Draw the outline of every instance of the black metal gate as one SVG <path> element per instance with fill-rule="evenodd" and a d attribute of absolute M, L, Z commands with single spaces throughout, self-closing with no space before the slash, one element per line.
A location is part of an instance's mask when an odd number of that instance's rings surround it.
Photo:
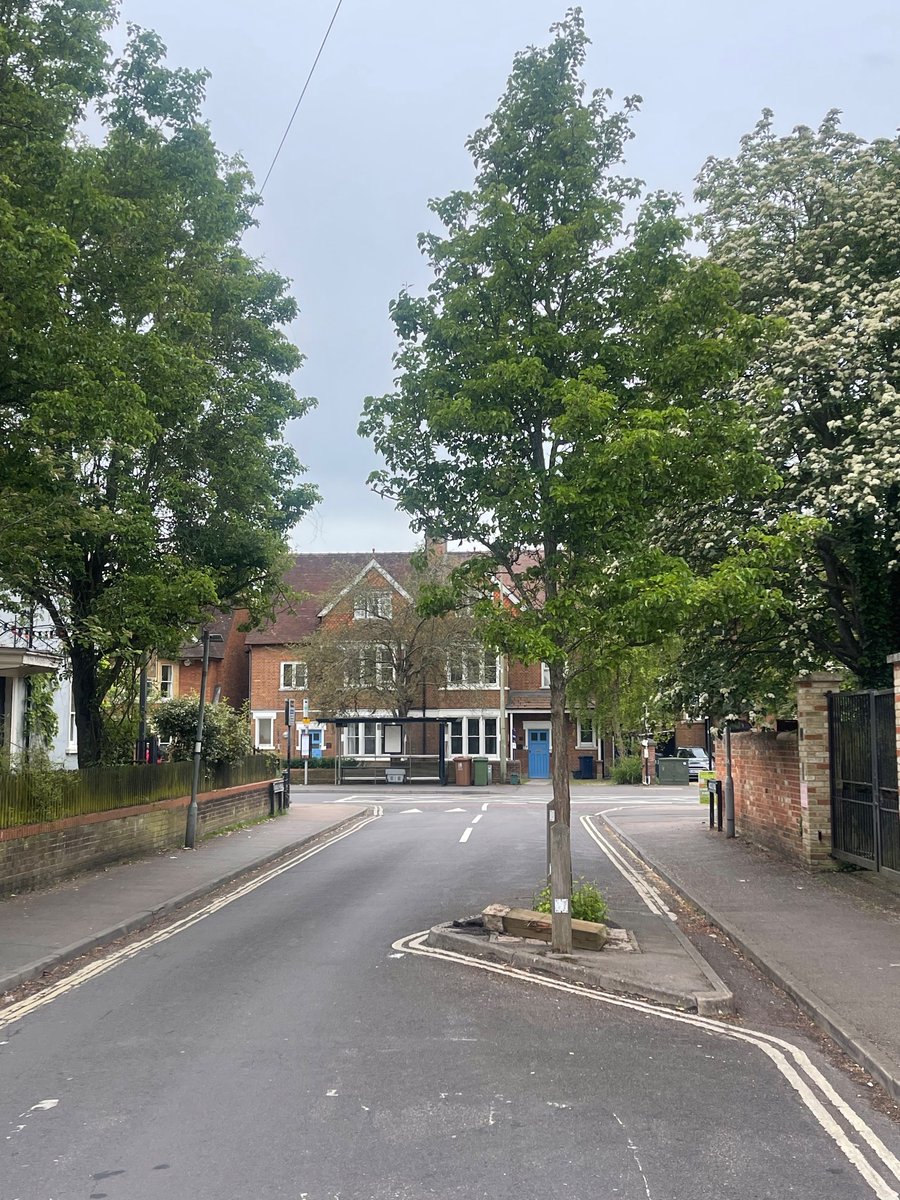
<path fill-rule="evenodd" d="M 898 810 L 898 772 L 895 703 L 893 691 L 868 691 L 856 693 L 833 693 L 828 696 L 829 715 L 832 818 L 832 849 L 836 857 L 877 870 L 900 874 L 900 814 Z"/>

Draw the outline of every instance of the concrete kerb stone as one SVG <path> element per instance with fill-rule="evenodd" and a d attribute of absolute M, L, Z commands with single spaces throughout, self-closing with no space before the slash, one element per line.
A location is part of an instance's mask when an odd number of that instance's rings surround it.
<path fill-rule="evenodd" d="M 711 924 L 720 929 L 757 968 L 780 988 L 856 1062 L 867 1070 L 895 1100 L 900 1101 L 900 1066 L 891 1062 L 849 1022 L 790 972 L 765 960 L 723 916 L 697 898 L 677 879 L 649 855 L 611 820 L 600 814 L 605 823 L 633 854 L 653 870 L 676 892 L 700 912 Z"/>
<path fill-rule="evenodd" d="M 145 928 L 159 918 L 209 894 L 264 866 L 269 865 L 302 849 L 309 848 L 370 818 L 375 810 L 368 806 L 363 813 L 350 816 L 324 829 L 266 853 L 251 862 L 182 892 L 154 907 L 134 915 L 126 921 L 100 931 L 53 952 L 0 979 L 0 997 L 25 983 L 39 979 L 46 973 L 102 946 Z"/>
<path fill-rule="evenodd" d="M 588 990 L 598 990 L 621 996 L 642 998 L 669 1007 L 713 1017 L 732 1013 L 734 1009 L 733 995 L 720 979 L 714 976 L 715 984 L 709 991 L 686 991 L 649 983 L 645 978 L 637 979 L 628 975 L 629 955 L 616 952 L 599 952 L 597 964 L 593 965 L 553 955 L 546 949 L 541 950 L 495 942 L 481 935 L 473 935 L 453 927 L 452 922 L 434 926 L 429 932 L 426 941 L 431 947 L 514 967 L 579 985 Z M 708 979 L 712 971 L 695 952 L 691 956 Z M 644 964 L 653 954 L 639 954 Z"/>

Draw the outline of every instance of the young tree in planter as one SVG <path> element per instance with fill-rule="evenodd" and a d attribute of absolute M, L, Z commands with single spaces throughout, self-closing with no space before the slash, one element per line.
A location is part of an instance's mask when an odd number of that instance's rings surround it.
<path fill-rule="evenodd" d="M 115 13 L 112 3 L 10 0 L 0 32 L 0 129 L 5 151 L 0 173 L 0 399 L 0 481 L 5 517 L 0 529 L 0 579 L 7 590 L 51 614 L 71 665 L 80 765 L 92 765 L 103 757 L 103 699 L 151 650 L 171 650 L 209 609 L 245 603 L 259 612 L 281 584 L 285 533 L 314 502 L 315 490 L 296 481 L 301 467 L 283 437 L 286 423 L 308 409 L 287 380 L 302 358 L 282 332 L 297 310 L 284 279 L 253 261 L 239 247 L 255 198 L 247 171 L 218 152 L 200 115 L 205 74 L 166 68 L 156 35 L 133 29 L 121 60 L 106 62 L 100 31 Z M 76 137 L 79 120 L 93 98 L 106 122 L 102 145 L 89 145 Z"/>
<path fill-rule="evenodd" d="M 678 623 L 693 600 L 695 580 L 683 561 L 669 557 L 655 539 L 654 521 L 667 506 L 689 504 L 699 496 L 724 495 L 759 474 L 743 428 L 719 393 L 743 364 L 746 342 L 756 326 L 733 311 L 737 285 L 729 272 L 689 257 L 674 200 L 659 196 L 648 199 L 634 228 L 626 230 L 624 209 L 639 185 L 617 174 L 637 100 L 629 99 L 623 112 L 610 112 L 607 91 L 586 97 L 580 75 L 587 44 L 580 10 L 573 9 L 555 30 L 549 47 L 520 52 L 499 107 L 468 143 L 477 170 L 474 187 L 430 205 L 446 231 L 419 239 L 435 276 L 427 298 L 401 294 L 391 310 L 400 341 L 396 392 L 367 400 L 360 431 L 373 439 L 388 468 L 370 477 L 375 490 L 395 499 L 419 529 L 444 538 L 473 540 L 487 552 L 457 574 L 483 598 L 476 607 L 486 641 L 520 660 L 550 664 L 553 805 L 563 861 L 554 875 L 554 945 L 570 947 L 569 776 L 566 758 L 566 692 L 571 674 L 610 646 L 652 644 Z M 720 578 L 713 573 L 703 586 L 714 590 Z"/>
<path fill-rule="evenodd" d="M 697 198 L 704 202 L 703 230 L 714 260 L 738 271 L 742 282 L 740 306 L 748 313 L 778 318 L 751 369 L 737 382 L 736 396 L 757 425 L 759 442 L 784 482 L 779 489 L 723 512 L 711 514 L 708 540 L 720 546 L 741 536 L 748 526 L 773 530 L 788 517 L 794 523 L 797 553 L 779 567 L 787 603 L 775 620 L 726 625 L 709 645 L 711 676 L 717 667 L 738 697 L 773 697 L 798 668 L 840 662 L 864 687 L 888 686 L 886 656 L 900 648 L 900 165 L 900 137 L 867 142 L 841 129 L 837 112 L 831 112 L 817 130 L 800 126 L 788 136 L 777 137 L 768 110 L 733 159 L 708 160 L 698 180 Z M 748 677 L 748 663 L 756 661 L 761 687 Z M 781 676 L 773 679 L 774 664 L 782 664 Z"/>

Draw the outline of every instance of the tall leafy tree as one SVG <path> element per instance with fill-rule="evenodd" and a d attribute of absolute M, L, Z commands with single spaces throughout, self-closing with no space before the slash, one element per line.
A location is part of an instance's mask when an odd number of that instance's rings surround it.
<path fill-rule="evenodd" d="M 201 117 L 205 73 L 167 69 L 157 36 L 132 27 L 123 57 L 110 64 L 101 37 L 115 10 L 98 0 L 65 3 L 9 3 L 0 55 L 0 113 L 4 117 L 0 171 L 0 255 L 13 269 L 0 271 L 0 471 L 4 517 L 0 525 L 0 580 L 7 590 L 45 609 L 56 623 L 71 664 L 80 764 L 95 763 L 103 753 L 103 699 L 133 663 L 153 649 L 168 649 L 211 607 L 240 603 L 263 609 L 281 581 L 284 535 L 316 498 L 314 488 L 297 482 L 301 467 L 284 440 L 285 424 L 308 409 L 288 382 L 302 357 L 282 331 L 297 311 L 284 279 L 247 256 L 240 245 L 256 197 L 244 165 L 221 155 Z M 104 119 L 104 138 L 94 145 L 80 136 L 77 125 L 91 101 Z"/>
<path fill-rule="evenodd" d="M 387 467 L 371 476 L 375 490 L 394 498 L 418 528 L 437 536 L 475 541 L 485 550 L 464 568 L 460 586 L 473 587 L 482 597 L 476 608 L 487 642 L 521 660 L 549 663 L 555 819 L 566 835 L 570 820 L 566 715 L 567 689 L 575 673 L 626 647 L 656 643 L 684 618 L 700 588 L 713 593 L 728 577 L 712 571 L 699 584 L 682 560 L 667 554 L 654 529 L 661 511 L 759 480 L 744 430 L 720 392 L 740 369 L 755 324 L 734 312 L 737 285 L 730 272 L 690 257 L 674 198 L 653 195 L 631 228 L 626 225 L 625 206 L 639 194 L 639 184 L 617 173 L 638 99 L 613 112 L 607 90 L 586 95 L 581 73 L 588 42 L 579 8 L 553 28 L 550 45 L 519 52 L 499 107 L 468 143 L 476 171 L 474 187 L 430 204 L 445 231 L 419 238 L 435 279 L 424 299 L 402 293 L 391 309 L 400 342 L 395 392 L 367 400 L 360 431 L 372 438 Z M 564 864 L 553 885 L 555 902 L 564 900 L 571 864 Z M 571 933 L 558 921 L 555 942 L 564 949 Z"/>
<path fill-rule="evenodd" d="M 900 649 L 900 138 L 865 141 L 843 130 L 835 111 L 815 130 L 801 126 L 785 137 L 777 136 L 768 110 L 732 159 L 709 159 L 698 180 L 697 197 L 704 203 L 703 230 L 713 259 L 741 275 L 740 305 L 746 313 L 774 317 L 771 335 L 733 393 L 755 422 L 759 441 L 783 481 L 780 488 L 732 508 L 730 522 L 715 514 L 711 540 L 732 541 L 749 525 L 770 531 L 792 520 L 797 554 L 779 567 L 783 595 L 790 600 L 773 620 L 723 627 L 725 637 L 709 643 L 720 672 L 746 701 L 779 691 L 772 664 L 781 664 L 782 676 L 800 667 L 831 662 L 846 666 L 864 687 L 888 685 L 887 655 Z M 761 687 L 754 687 L 746 668 L 755 658 Z"/>

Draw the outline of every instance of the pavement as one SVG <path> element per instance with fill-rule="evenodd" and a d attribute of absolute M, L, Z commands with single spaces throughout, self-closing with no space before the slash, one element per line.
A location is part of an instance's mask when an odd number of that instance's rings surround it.
<path fill-rule="evenodd" d="M 900 1099 L 900 891 L 879 876 L 867 871 L 808 872 L 748 843 L 709 831 L 706 807 L 692 809 L 662 804 L 607 811 L 603 818 L 637 855 L 698 909 L 844 1048 L 850 1057 L 868 1069 L 896 1099 Z"/>
<path fill-rule="evenodd" d="M 81 875 L 45 891 L 32 892 L 0 900 L 0 995 L 108 942 L 147 926 L 159 917 L 201 897 L 223 885 L 294 850 L 308 846 L 364 819 L 371 809 L 361 804 L 340 806 L 321 803 L 299 803 L 277 818 L 204 840 L 196 850 L 179 849 L 142 860 L 118 864 L 98 872 Z"/>

